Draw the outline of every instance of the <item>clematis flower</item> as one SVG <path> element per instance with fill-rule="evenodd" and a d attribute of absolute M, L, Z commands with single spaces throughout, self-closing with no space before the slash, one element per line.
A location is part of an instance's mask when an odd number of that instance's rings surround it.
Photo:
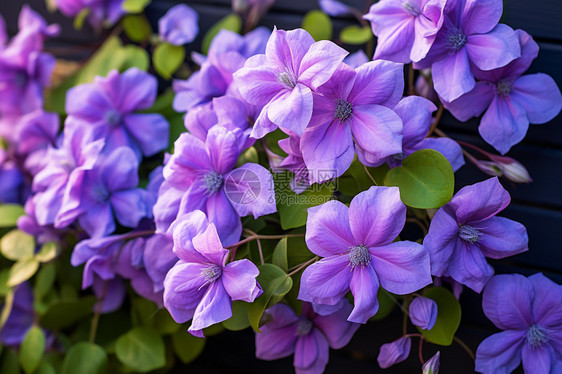
<path fill-rule="evenodd" d="M 15 347 L 20 345 L 25 337 L 29 329 L 33 326 L 35 318 L 36 318 L 33 306 L 34 299 L 33 294 L 33 290 L 27 282 L 24 282 L 14 288 L 13 305 L 7 318 L 0 332 L 0 342 L 4 345 L 10 347 Z"/>
<path fill-rule="evenodd" d="M 486 257 L 499 259 L 514 255 L 528 250 L 528 238 L 526 229 L 522 224 L 506 218 L 494 216 L 510 204 L 510 196 L 495 177 L 463 188 L 452 198 L 450 202 L 438 210 L 431 222 L 428 234 L 424 239 L 423 244 L 430 254 L 432 274 L 436 276 L 449 276 L 458 282 L 467 286 L 479 293 L 488 280 L 492 277 L 494 270 L 486 261 Z"/>
<path fill-rule="evenodd" d="M 341 307 L 332 314 L 323 316 L 315 313 L 310 303 L 302 303 L 302 315 L 298 317 L 289 306 L 282 304 L 277 304 L 266 311 L 264 320 L 268 321 L 261 327 L 261 333 L 256 333 L 255 343 L 256 347 L 256 357 L 263 360 L 275 360 L 295 354 L 293 363 L 296 374 L 318 374 L 323 373 L 329 358 L 329 348 L 340 349 L 347 345 L 360 325 L 345 320 L 352 307 L 349 301 L 345 300 Z"/>
<path fill-rule="evenodd" d="M 33 10 L 28 4 L 24 4 L 20 12 L 18 20 L 18 26 L 20 30 L 37 33 L 44 39 L 58 36 L 60 32 L 60 27 L 58 24 L 54 24 L 48 25 L 42 16 Z"/>
<path fill-rule="evenodd" d="M 189 6 L 185 4 L 178 4 L 168 10 L 166 14 L 158 20 L 159 32 L 160 38 L 170 44 L 178 46 L 190 43 L 195 39 L 199 31 L 198 22 L 198 13 Z"/>
<path fill-rule="evenodd" d="M 253 263 L 246 259 L 236 261 L 226 264 L 229 251 L 223 247 L 214 224 L 208 222 L 203 212 L 195 211 L 183 216 L 181 221 L 174 226 L 173 234 L 174 244 L 173 251 L 179 259 L 166 276 L 164 283 L 164 304 L 176 322 L 183 323 L 192 319 L 192 323 L 188 330 L 194 336 L 203 337 L 202 329 L 225 320 L 232 316 L 232 301 L 241 300 L 251 303 L 263 292 L 256 280 L 259 271 Z"/>
<path fill-rule="evenodd" d="M 110 26 L 116 23 L 125 13 L 123 6 L 124 0 L 101 0 L 97 1 L 85 0 L 55 0 L 55 3 L 58 9 L 65 15 L 69 17 L 75 17 L 80 13 L 86 11 L 88 12 L 87 21 L 95 28 L 100 28 L 103 26 Z"/>
<path fill-rule="evenodd" d="M 438 312 L 437 305 L 435 301 L 431 299 L 421 296 L 416 296 L 412 301 L 409 306 L 409 315 L 410 319 L 414 325 L 419 327 L 425 330 L 431 330 L 435 324 L 437 318 Z"/>
<path fill-rule="evenodd" d="M 243 68 L 234 73 L 234 79 L 243 98 L 250 103 L 264 108 L 254 127 L 251 137 L 260 138 L 274 130 L 276 126 L 292 131 L 301 136 L 312 116 L 313 102 L 312 91 L 328 81 L 348 53 L 330 41 L 322 41 L 316 42 L 305 30 L 299 29 L 289 31 L 279 30 L 275 28 L 267 44 L 265 54 L 256 55 L 248 59 Z"/>
<path fill-rule="evenodd" d="M 500 329 L 504 331 L 491 335 L 480 344 L 476 352 L 475 370 L 480 373 L 488 374 L 495 373 L 509 373 L 516 369 L 522 361 L 524 373 L 546 374 L 551 373 L 558 373 L 562 365 L 562 349 L 561 345 L 562 337 L 562 287 L 546 277 L 541 273 L 537 273 L 527 278 L 518 274 L 497 275 L 491 279 L 484 290 L 482 304 L 485 315 Z"/>
<path fill-rule="evenodd" d="M 312 170 L 311 182 L 322 182 L 328 178 L 323 179 L 318 170 L 333 170 L 336 176 L 342 175 L 349 167 L 355 155 L 354 144 L 365 150 L 365 158 L 372 163 L 382 162 L 386 157 L 402 152 L 402 122 L 398 116 L 391 108 L 397 105 L 404 90 L 403 69 L 401 64 L 385 61 L 372 61 L 355 69 L 343 64 L 328 82 L 318 89 L 319 95 L 314 95 L 314 106 L 310 123 L 302 135 L 301 146 L 304 161 L 308 168 Z"/>
<path fill-rule="evenodd" d="M 84 171 L 82 183 L 70 186 L 66 189 L 59 212 L 55 218 L 55 228 L 65 228 L 77 219 L 82 227 L 91 237 L 98 238 L 112 233 L 116 229 L 114 214 L 121 225 L 128 227 L 135 228 L 141 219 L 147 215 L 145 203 L 145 191 L 137 187 L 139 182 L 138 173 L 138 161 L 133 151 L 127 147 L 119 147 L 106 157 L 100 159 L 94 168 Z"/>
<path fill-rule="evenodd" d="M 412 61 L 417 62 L 425 57 L 436 39 L 437 34 L 444 22 L 444 11 L 446 0 L 383 0 L 371 5 L 369 12 L 363 18 L 371 22 L 372 31 L 377 37 L 377 45 L 373 59 L 381 59 L 404 63 Z"/>
<path fill-rule="evenodd" d="M 427 99 L 417 96 L 409 96 L 402 99 L 393 109 L 398 115 L 402 121 L 403 125 L 402 151 L 387 157 L 384 161 L 392 168 L 402 165 L 402 160 L 416 151 L 423 149 L 433 149 L 441 153 L 451 164 L 454 172 L 464 165 L 463 153 L 461 147 L 453 140 L 449 138 L 431 138 L 427 137 L 432 121 L 432 113 L 437 110 L 434 104 Z M 368 166 L 379 166 L 381 163 L 371 163 L 366 160 L 363 149 L 359 148 L 358 151 L 360 161 Z"/>
<path fill-rule="evenodd" d="M 229 245 L 238 241 L 242 228 L 240 217 L 251 214 L 256 218 L 276 211 L 272 176 L 266 169 L 256 163 L 247 163 L 235 169 L 235 165 L 246 141 L 240 129 L 229 131 L 220 126 L 214 126 L 209 131 L 205 142 L 187 133 L 182 134 L 175 144 L 175 152 L 164 168 L 165 181 L 160 189 L 159 198 L 154 208 L 154 216 L 159 233 L 165 233 L 172 222 L 180 215 L 196 210 L 202 210 L 216 227 L 224 244 Z"/>
<path fill-rule="evenodd" d="M 177 256 L 173 252 L 173 242 L 168 236 L 160 234 L 156 234 L 146 240 L 143 255 L 143 261 L 146 271 L 153 283 L 153 292 L 161 292 L 164 288 L 164 280 L 168 272 L 178 260 Z"/>
<path fill-rule="evenodd" d="M 311 252 L 324 258 L 306 268 L 302 274 L 299 299 L 317 304 L 336 305 L 350 290 L 354 297 L 354 307 L 348 318 L 350 322 L 364 323 L 378 311 L 377 293 L 380 286 L 394 294 L 405 294 L 413 292 L 431 283 L 431 279 L 428 254 L 421 244 L 407 241 L 392 242 L 401 231 L 405 223 L 406 207 L 400 200 L 399 189 L 395 187 L 381 187 L 373 186 L 368 190 L 360 193 L 354 197 L 348 209 L 342 202 L 333 201 L 308 209 L 306 243 Z"/>
<path fill-rule="evenodd" d="M 151 156 L 167 148 L 169 140 L 169 124 L 162 115 L 155 113 L 134 113 L 151 107 L 155 100 L 157 92 L 157 80 L 150 74 L 135 68 L 131 68 L 121 74 L 116 70 L 111 71 L 106 77 L 96 77 L 93 83 L 82 84 L 69 90 L 67 94 L 66 109 L 68 115 L 65 125 L 74 124 L 91 128 L 95 139 L 105 139 L 105 153 L 109 153 L 118 147 L 125 146 L 132 148 L 140 159 L 142 155 Z"/>
<path fill-rule="evenodd" d="M 520 49 L 516 34 L 508 25 L 498 24 L 502 13 L 503 4 L 501 0 L 486 1 L 482 0 L 464 0 L 447 2 L 443 24 L 427 56 L 416 65 L 417 69 L 431 66 L 435 90 L 444 101 L 450 102 L 475 88 L 475 81 L 471 66 L 487 71 L 502 67 L 521 55 Z"/>
<path fill-rule="evenodd" d="M 379 352 L 377 359 L 380 367 L 384 369 L 388 368 L 407 359 L 410 353 L 411 347 L 411 337 L 401 337 L 395 341 L 388 343 L 382 345 Z"/>
<path fill-rule="evenodd" d="M 479 126 L 479 132 L 483 139 L 502 154 L 507 153 L 512 146 L 520 142 L 525 136 L 530 124 L 542 124 L 548 122 L 558 115 L 562 108 L 562 95 L 554 80 L 550 76 L 540 73 L 521 76 L 530 66 L 532 62 L 538 55 L 539 47 L 529 34 L 522 30 L 515 30 L 521 47 L 521 57 L 511 62 L 507 66 L 489 71 L 474 70 L 475 77 L 480 80 L 472 90 L 451 103 L 444 103 L 445 107 L 459 120 L 464 121 L 484 113 Z"/>
<path fill-rule="evenodd" d="M 423 365 L 422 370 L 422 374 L 437 374 L 439 373 L 440 363 L 440 353 L 439 351 L 433 356 Z"/>

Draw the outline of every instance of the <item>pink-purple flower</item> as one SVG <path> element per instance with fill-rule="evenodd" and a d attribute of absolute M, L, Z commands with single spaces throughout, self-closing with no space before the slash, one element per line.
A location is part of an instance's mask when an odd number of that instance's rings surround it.
<path fill-rule="evenodd" d="M 541 273 L 537 273 L 527 278 L 518 274 L 497 275 L 491 279 L 484 290 L 482 303 L 485 315 L 493 322 L 495 326 L 504 331 L 491 335 L 480 344 L 476 352 L 475 368 L 477 372 L 485 374 L 509 373 L 516 369 L 522 362 L 525 373 L 541 374 L 558 373 L 562 365 L 562 287 L 546 277 Z"/>
<path fill-rule="evenodd" d="M 253 263 L 246 259 L 226 263 L 230 252 L 223 247 L 214 224 L 208 222 L 203 212 L 195 211 L 183 216 L 181 220 L 175 223 L 172 229 L 174 242 L 173 250 L 179 260 L 168 273 L 164 281 L 164 304 L 176 322 L 183 323 L 193 319 L 188 331 L 195 336 L 203 337 L 203 329 L 217 323 L 224 321 L 232 316 L 232 301 L 239 300 L 251 303 L 263 292 L 256 280 L 259 271 Z"/>
<path fill-rule="evenodd" d="M 500 259 L 520 253 L 528 250 L 528 238 L 526 229 L 522 224 L 506 218 L 495 216 L 510 204 L 510 196 L 495 177 L 463 188 L 452 198 L 450 202 L 438 210 L 431 222 L 428 234 L 424 239 L 423 244 L 429 253 L 431 260 L 431 273 L 436 276 L 449 276 L 458 282 L 469 287 L 477 292 L 481 291 L 494 272 L 493 268 L 487 263 L 486 258 Z"/>
<path fill-rule="evenodd" d="M 345 320 L 353 307 L 346 299 L 341 307 L 333 313 L 324 316 L 317 314 L 309 303 L 302 303 L 302 314 L 298 317 L 291 308 L 284 304 L 276 304 L 265 312 L 264 320 L 268 321 L 261 327 L 261 333 L 256 333 L 256 357 L 265 360 L 275 360 L 294 354 L 293 364 L 297 374 L 320 374 L 324 372 L 329 357 L 329 348 L 339 349 L 347 345 L 360 325 Z"/>
<path fill-rule="evenodd" d="M 348 209 L 342 202 L 333 201 L 308 209 L 306 240 L 308 248 L 323 259 L 307 267 L 302 275 L 299 299 L 317 304 L 336 305 L 350 290 L 354 297 L 354 307 L 348 318 L 350 322 L 364 323 L 378 311 L 377 293 L 380 286 L 394 294 L 405 294 L 413 292 L 431 283 L 429 255 L 422 245 L 408 241 L 393 242 L 401 231 L 405 223 L 406 215 L 406 207 L 400 200 L 399 189 L 395 187 L 379 187 L 375 186 L 353 197 Z"/>
<path fill-rule="evenodd" d="M 195 10 L 186 4 L 179 4 L 167 10 L 169 11 L 158 21 L 160 38 L 170 44 L 178 46 L 190 43 L 193 41 L 199 32 L 198 21 L 199 16 Z"/>

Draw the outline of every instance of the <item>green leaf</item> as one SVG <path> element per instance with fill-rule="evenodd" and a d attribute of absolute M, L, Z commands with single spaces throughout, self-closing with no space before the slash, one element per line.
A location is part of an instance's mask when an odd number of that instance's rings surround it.
<path fill-rule="evenodd" d="M 385 186 L 398 186 L 400 189 L 400 195 L 403 203 L 411 207 L 424 209 L 439 208 L 448 202 L 452 198 L 454 190 L 454 174 L 451 165 L 441 153 L 431 149 L 424 149 L 415 152 L 402 161 L 402 166 L 391 169 L 386 175 L 385 180 Z"/>
<path fill-rule="evenodd" d="M 191 362 L 198 357 L 203 350 L 205 345 L 206 339 L 196 337 L 184 330 L 187 330 L 183 328 L 175 332 L 172 336 L 172 343 L 174 351 L 179 359 L 185 364 L 187 364 Z"/>
<path fill-rule="evenodd" d="M 18 217 L 25 215 L 24 209 L 21 205 L 13 204 L 2 204 L 0 207 L 0 228 L 4 228 L 15 227 L 17 223 Z"/>
<path fill-rule="evenodd" d="M 3 256 L 11 260 L 16 261 L 23 258 L 28 258 L 34 255 L 35 247 L 35 240 L 32 236 L 18 229 L 10 231 L 0 239 L 0 250 Z"/>
<path fill-rule="evenodd" d="M 242 301 L 233 301 L 232 306 L 232 317 L 221 323 L 227 330 L 237 331 L 245 329 L 251 325 L 248 318 L 248 312 L 250 305 L 249 303 Z"/>
<path fill-rule="evenodd" d="M 35 258 L 29 257 L 18 260 L 11 268 L 8 282 L 8 286 L 13 287 L 22 283 L 30 278 L 35 274 L 39 267 L 39 263 Z"/>
<path fill-rule="evenodd" d="M 165 347 L 163 339 L 158 332 L 151 328 L 139 327 L 131 330 L 127 333 L 123 335 L 117 340 L 115 348 L 116 355 L 120 362 L 132 369 L 139 372 L 146 372 L 160 368 L 166 365 L 165 352 Z"/>
<path fill-rule="evenodd" d="M 418 327 L 419 332 L 430 342 L 432 343 L 446 346 L 451 345 L 455 334 L 459 326 L 461 318 L 461 308 L 459 302 L 450 291 L 442 287 L 435 287 L 427 290 L 424 294 L 424 296 L 435 301 L 437 303 L 438 313 L 435 325 L 431 330 L 423 330 Z"/>
<path fill-rule="evenodd" d="M 236 14 L 230 14 L 220 20 L 209 29 L 203 38 L 202 43 L 202 53 L 207 54 L 212 41 L 217 34 L 223 29 L 229 30 L 238 33 L 240 33 L 242 26 L 242 21 L 240 17 Z"/>
<path fill-rule="evenodd" d="M 361 27 L 354 25 L 345 27 L 340 34 L 340 38 L 342 42 L 347 44 L 358 45 L 366 43 L 372 39 L 373 35 L 370 27 L 368 26 Z"/>
<path fill-rule="evenodd" d="M 59 245 L 57 242 L 48 242 L 44 244 L 41 247 L 40 251 L 35 255 L 35 259 L 43 263 L 48 262 L 54 259 L 58 254 L 60 250 Z"/>
<path fill-rule="evenodd" d="M 1 331 L 8 318 L 11 312 L 14 300 L 14 290 L 10 289 L 6 295 L 6 296 L 4 300 L 2 311 L 0 317 L 0 329 Z"/>
<path fill-rule="evenodd" d="M 92 9 L 88 8 L 83 8 L 76 16 L 73 21 L 73 25 L 76 30 L 81 30 L 87 18 L 90 14 Z"/>
<path fill-rule="evenodd" d="M 139 13 L 143 12 L 146 7 L 150 4 L 151 0 L 125 0 L 122 5 L 123 10 L 124 10 L 128 13 Z"/>
<path fill-rule="evenodd" d="M 29 329 L 22 342 L 19 354 L 19 361 L 26 374 L 32 374 L 38 367 L 44 352 L 45 346 L 45 336 L 42 329 L 36 326 L 34 326 Z"/>
<path fill-rule="evenodd" d="M 20 368 L 18 362 L 18 356 L 13 350 L 5 349 L 2 358 L 2 362 L 0 366 L 0 373 L 5 374 L 3 373 L 10 374 L 20 374 Z"/>
<path fill-rule="evenodd" d="M 123 46 L 116 35 L 107 39 L 104 43 L 89 60 L 87 64 L 76 73 L 61 84 L 52 90 L 47 92 L 45 98 L 45 105 L 47 110 L 56 112 L 60 114 L 65 114 L 65 103 L 67 90 L 79 84 L 92 82 L 95 76 L 106 76 L 111 70 L 116 69 L 122 72 L 132 67 L 136 67 L 142 70 L 147 70 L 149 66 L 149 58 L 146 51 L 136 46 L 132 45 Z"/>
<path fill-rule="evenodd" d="M 175 322 L 166 308 L 160 308 L 156 313 L 154 317 L 154 326 L 159 333 L 165 335 L 172 334 L 178 330 L 181 325 Z"/>
<path fill-rule="evenodd" d="M 123 18 L 122 22 L 123 28 L 128 38 L 135 42 L 139 43 L 146 40 L 150 37 L 152 33 L 152 29 L 145 15 L 128 15 Z"/>
<path fill-rule="evenodd" d="M 257 151 L 255 147 L 252 146 L 245 150 L 239 157 L 237 161 L 236 167 L 242 166 L 243 165 L 247 163 L 259 163 L 259 156 Z"/>
<path fill-rule="evenodd" d="M 281 227 L 285 230 L 302 226 L 306 224 L 307 214 L 307 209 L 311 207 L 319 205 L 331 200 L 335 184 L 334 182 L 327 182 L 321 185 L 315 184 L 311 186 L 305 191 L 300 194 L 296 194 L 290 187 L 290 182 L 292 178 L 292 174 L 285 172 L 277 173 L 274 176 L 277 210 L 279 214 L 281 222 Z"/>
<path fill-rule="evenodd" d="M 257 280 L 263 290 L 262 295 L 255 300 L 250 306 L 248 313 L 248 317 L 251 325 L 255 331 L 260 332 L 259 327 L 261 318 L 265 310 L 282 300 L 284 295 L 288 293 L 291 289 L 293 284 L 292 278 L 288 276 L 282 269 L 275 265 L 267 263 L 259 266 L 260 273 L 257 278 Z"/>
<path fill-rule="evenodd" d="M 165 79 L 170 79 L 172 75 L 176 72 L 183 62 L 185 57 L 185 49 L 181 46 L 175 46 L 165 42 L 158 45 L 155 50 L 152 59 L 155 70 Z"/>
<path fill-rule="evenodd" d="M 40 300 L 44 298 L 51 290 L 53 286 L 56 276 L 56 268 L 55 264 L 48 264 L 41 267 L 40 271 L 38 272 L 37 277 L 35 283 L 35 297 Z"/>
<path fill-rule="evenodd" d="M 8 293 L 10 291 L 10 287 L 8 285 L 9 275 L 10 269 L 2 269 L 0 272 L 0 297 L 5 297 Z"/>
<path fill-rule="evenodd" d="M 56 372 L 52 365 L 49 363 L 45 361 L 42 361 L 36 371 L 35 374 L 56 374 Z"/>
<path fill-rule="evenodd" d="M 272 259 L 272 263 L 280 268 L 286 272 L 288 271 L 288 264 L 287 247 L 287 243 L 288 239 L 283 237 L 277 244 L 274 250 Z"/>
<path fill-rule="evenodd" d="M 310 10 L 305 16 L 302 23 L 302 28 L 309 32 L 313 38 L 317 41 L 324 40 L 330 40 L 332 36 L 332 23 L 329 17 L 323 12 L 319 10 Z"/>
<path fill-rule="evenodd" d="M 107 356 L 105 350 L 96 344 L 85 342 L 80 342 L 69 349 L 65 357 L 62 368 L 62 374 L 74 374 L 78 373 L 83 374 L 103 374 L 107 373 Z"/>
<path fill-rule="evenodd" d="M 383 185 L 384 177 L 390 168 L 385 164 L 375 168 L 365 166 L 356 158 L 352 163 L 348 169 L 337 181 L 338 182 L 337 189 L 341 192 L 348 195 L 353 196 L 361 192 L 369 189 L 369 188 L 374 185 L 373 180 L 374 178 L 378 185 Z"/>
<path fill-rule="evenodd" d="M 40 317 L 40 325 L 46 328 L 56 330 L 70 326 L 82 319 L 89 316 L 93 313 L 93 307 L 96 301 L 95 296 L 89 296 L 75 300 L 59 300 L 50 305 L 46 313 Z"/>

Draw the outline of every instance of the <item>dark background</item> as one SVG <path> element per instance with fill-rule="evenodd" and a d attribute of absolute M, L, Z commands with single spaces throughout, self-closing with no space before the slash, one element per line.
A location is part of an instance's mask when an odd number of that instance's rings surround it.
<path fill-rule="evenodd" d="M 502 183 L 512 195 L 512 204 L 501 214 L 525 224 L 529 234 L 529 252 L 493 263 L 497 273 L 521 273 L 526 275 L 541 272 L 557 282 L 562 284 L 562 114 L 546 125 L 531 125 L 524 142 L 513 147 L 508 155 L 522 162 L 529 170 L 534 182 L 527 185 L 515 185 L 502 178 Z M 531 34 L 542 49 L 531 67 L 529 73 L 543 72 L 551 76 L 562 87 L 562 0 L 504 0 L 504 13 L 502 21 L 515 29 L 520 28 Z M 413 340 L 411 356 L 407 361 L 384 371 L 377 366 L 376 359 L 380 345 L 398 338 L 401 333 L 401 313 L 396 308 L 389 318 L 360 328 L 348 347 L 331 353 L 326 373 L 421 373 L 420 364 L 417 358 L 418 340 Z M 226 332 L 208 339 L 205 351 L 196 361 L 176 372 L 209 374 L 213 373 L 292 373 L 292 358 L 270 362 L 259 361 L 254 358 L 253 334 L 249 329 L 242 332 Z M 44 0 L 22 1 L 0 0 L 0 13 L 5 18 L 10 35 L 17 32 L 17 16 L 22 5 L 29 4 L 51 23 L 59 23 L 63 30 L 61 36 L 47 45 L 47 49 L 58 57 L 77 60 L 87 58 L 103 39 L 103 35 L 97 34 L 87 27 L 79 31 L 74 30 L 71 20 L 58 13 L 48 13 Z M 186 2 L 200 13 L 201 34 L 190 47 L 197 49 L 205 30 L 230 12 L 230 0 L 154 0 L 146 11 L 155 31 L 157 20 L 174 4 Z M 497 330 L 485 317 L 481 310 L 481 297 L 469 290 L 462 293 L 463 318 L 458 334 L 474 351 L 481 340 Z M 303 15 L 309 10 L 318 8 L 316 0 L 277 0 L 270 12 L 263 19 L 261 25 L 289 29 L 300 27 Z M 441 350 L 442 373 L 473 373 L 473 362 L 459 346 L 441 347 L 426 343 L 423 350 L 425 360 L 429 359 L 437 350 Z M 441 121 L 440 127 L 453 138 L 469 142 L 493 152 L 479 137 L 477 132 L 478 120 L 461 123 L 446 113 Z M 456 174 L 457 188 L 489 178 L 471 164 L 467 164 Z M 334 36 L 345 26 L 357 22 L 350 18 L 334 18 Z M 342 0 L 365 12 L 369 0 Z"/>

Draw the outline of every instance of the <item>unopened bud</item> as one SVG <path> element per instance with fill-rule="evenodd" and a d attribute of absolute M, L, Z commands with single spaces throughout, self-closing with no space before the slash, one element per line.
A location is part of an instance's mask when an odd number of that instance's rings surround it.
<path fill-rule="evenodd" d="M 411 339 L 408 337 L 401 337 L 395 341 L 385 344 L 381 346 L 377 360 L 380 367 L 384 369 L 390 367 L 395 364 L 404 361 L 409 355 L 411 347 Z"/>
<path fill-rule="evenodd" d="M 504 177 L 513 182 L 518 183 L 528 183 L 532 182 L 532 178 L 527 170 L 521 163 L 514 159 L 510 157 L 500 156 L 490 156 L 491 159 L 496 163 L 498 167 L 502 172 Z"/>
<path fill-rule="evenodd" d="M 422 368 L 422 374 L 438 374 L 440 365 L 440 352 L 438 351 L 435 355 L 424 364 Z"/>

